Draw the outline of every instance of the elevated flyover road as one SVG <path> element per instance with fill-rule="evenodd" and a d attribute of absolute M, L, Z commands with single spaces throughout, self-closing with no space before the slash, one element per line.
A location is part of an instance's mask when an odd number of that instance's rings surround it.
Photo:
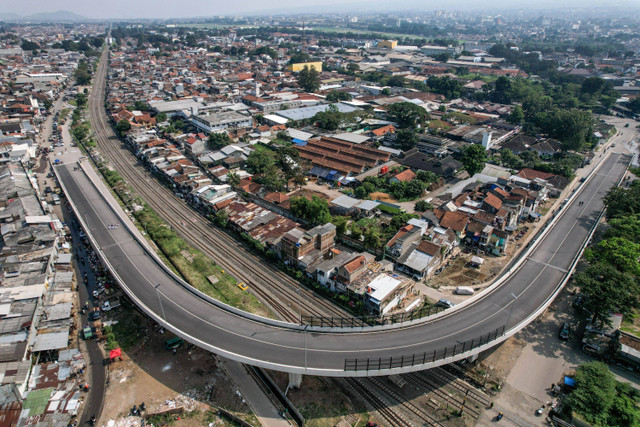
<path fill-rule="evenodd" d="M 212 300 L 179 279 L 162 263 L 101 182 L 86 161 L 78 162 L 65 159 L 63 164 L 55 166 L 55 172 L 73 208 L 100 256 L 125 291 L 140 308 L 157 321 L 188 341 L 208 350 L 245 363 L 287 372 L 332 376 L 370 376 L 420 370 L 462 359 L 495 345 L 522 328 L 547 307 L 561 287 L 588 239 L 603 210 L 602 198 L 610 188 L 618 183 L 630 159 L 619 154 L 611 154 L 570 199 L 562 211 L 516 266 L 494 286 L 474 299 L 434 317 L 394 325 L 337 329 L 326 329 L 288 323 L 257 317 Z"/>

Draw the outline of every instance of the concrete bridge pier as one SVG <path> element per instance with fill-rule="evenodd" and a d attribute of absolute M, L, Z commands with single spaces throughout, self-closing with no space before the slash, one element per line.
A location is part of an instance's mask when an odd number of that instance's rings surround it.
<path fill-rule="evenodd" d="M 288 388 L 291 389 L 298 389 L 300 388 L 303 377 L 303 375 L 299 373 L 289 373 L 289 379 Z"/>

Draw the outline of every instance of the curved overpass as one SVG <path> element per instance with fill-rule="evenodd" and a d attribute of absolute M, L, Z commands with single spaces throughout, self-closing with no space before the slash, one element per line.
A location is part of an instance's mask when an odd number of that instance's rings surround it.
<path fill-rule="evenodd" d="M 188 341 L 208 350 L 245 363 L 281 371 L 331 376 L 370 376 L 420 370 L 463 359 L 495 345 L 521 329 L 547 307 L 564 284 L 603 210 L 602 196 L 621 179 L 629 160 L 621 155 L 612 154 L 570 200 L 559 215 L 517 265 L 494 286 L 467 302 L 432 318 L 381 327 L 327 329 L 297 325 L 258 317 L 224 305 L 196 291 L 173 274 L 159 259 L 86 162 L 76 163 L 70 160 L 53 168 L 73 208 L 99 255 L 124 290 L 140 308 L 157 321 Z M 123 225 L 111 230 L 108 225 L 117 223 Z"/>

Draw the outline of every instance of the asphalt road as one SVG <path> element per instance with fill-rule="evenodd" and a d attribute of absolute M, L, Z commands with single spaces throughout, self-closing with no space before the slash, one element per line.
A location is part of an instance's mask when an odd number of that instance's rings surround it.
<path fill-rule="evenodd" d="M 91 388 L 86 396 L 85 403 L 80 420 L 80 425 L 86 425 L 92 414 L 99 418 L 102 409 L 105 387 L 106 370 L 102 363 L 104 357 L 96 340 L 85 341 L 86 350 L 89 357 L 87 361 Z M 69 227 L 71 232 L 73 252 L 79 255 L 74 263 L 76 276 L 78 283 L 79 301 L 81 306 L 88 302 L 92 302 L 92 294 L 95 284 L 95 277 L 93 272 L 86 261 L 83 265 L 77 261 L 80 256 L 87 260 L 88 256 L 80 240 L 72 213 L 67 209 L 61 206 L 55 206 L 54 210 Z M 52 132 L 53 112 L 61 110 L 65 104 L 61 96 L 54 104 L 51 114 L 43 124 L 39 135 L 41 146 L 50 148 L 51 144 L 48 140 Z M 37 171 L 41 191 L 45 186 L 53 186 L 51 180 L 45 177 L 50 170 L 50 164 L 43 155 L 40 159 L 40 163 Z M 68 132 L 68 125 L 64 125 L 62 139 L 66 148 L 70 148 L 71 138 Z M 88 314 L 78 313 L 81 322 L 80 329 L 88 323 Z M 88 278 L 88 285 L 83 284 L 82 278 L 85 273 Z M 54 152 L 61 152 L 65 148 L 55 148 Z"/>
<path fill-rule="evenodd" d="M 121 225 L 115 228 L 108 226 L 121 223 L 104 198 L 94 187 L 85 173 L 71 164 L 55 167 L 60 179 L 103 253 L 131 293 L 158 317 L 170 323 L 172 329 L 196 344 L 227 357 L 247 363 L 283 371 L 335 376 L 356 374 L 345 370 L 345 359 L 372 359 L 419 355 L 470 341 L 504 326 L 508 322 L 507 329 L 514 327 L 543 305 L 559 284 L 587 236 L 603 206 L 601 199 L 624 172 L 628 159 L 614 153 L 583 187 L 582 191 L 519 269 L 497 289 L 466 307 L 452 310 L 450 314 L 422 324 L 383 330 L 337 333 L 303 332 L 295 325 L 280 327 L 252 320 L 225 310 L 202 299 L 172 279 L 145 250 L 127 228 Z M 382 375 L 390 371 L 380 370 L 357 375 Z M 426 365 L 416 365 L 406 370 L 425 369 Z"/>
<path fill-rule="evenodd" d="M 99 420 L 102 409 L 105 390 L 106 368 L 102 363 L 104 356 L 96 339 L 85 341 L 86 348 L 89 356 L 88 362 L 91 375 L 91 388 L 88 394 L 80 423 L 81 425 L 85 425 L 93 414 Z M 80 299 L 80 304 L 83 305 L 88 301 L 90 307 L 99 305 L 94 300 L 91 294 L 95 288 L 96 280 L 93 272 L 88 265 L 88 255 L 79 238 L 77 227 L 68 212 L 64 212 L 65 216 L 65 221 L 69 226 L 73 240 L 73 247 L 76 248 L 76 276 L 78 279 L 78 288 Z M 82 322 L 81 328 L 88 324 L 88 311 L 87 314 L 80 314 Z M 88 280 L 88 284 L 85 285 L 81 278 L 87 273 Z M 84 258 L 84 264 L 78 262 L 80 257 Z"/>

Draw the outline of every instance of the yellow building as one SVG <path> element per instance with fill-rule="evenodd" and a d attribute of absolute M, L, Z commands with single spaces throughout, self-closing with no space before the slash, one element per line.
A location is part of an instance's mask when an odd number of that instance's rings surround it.
<path fill-rule="evenodd" d="M 395 40 L 385 40 L 378 42 L 377 47 L 380 48 L 395 49 L 397 46 L 398 42 Z"/>
<path fill-rule="evenodd" d="M 318 72 L 322 72 L 322 64 L 321 60 L 316 62 L 297 63 L 291 64 L 289 66 L 289 70 L 293 72 L 297 72 L 301 71 L 304 67 L 304 66 L 308 66 L 310 68 L 315 68 Z"/>

